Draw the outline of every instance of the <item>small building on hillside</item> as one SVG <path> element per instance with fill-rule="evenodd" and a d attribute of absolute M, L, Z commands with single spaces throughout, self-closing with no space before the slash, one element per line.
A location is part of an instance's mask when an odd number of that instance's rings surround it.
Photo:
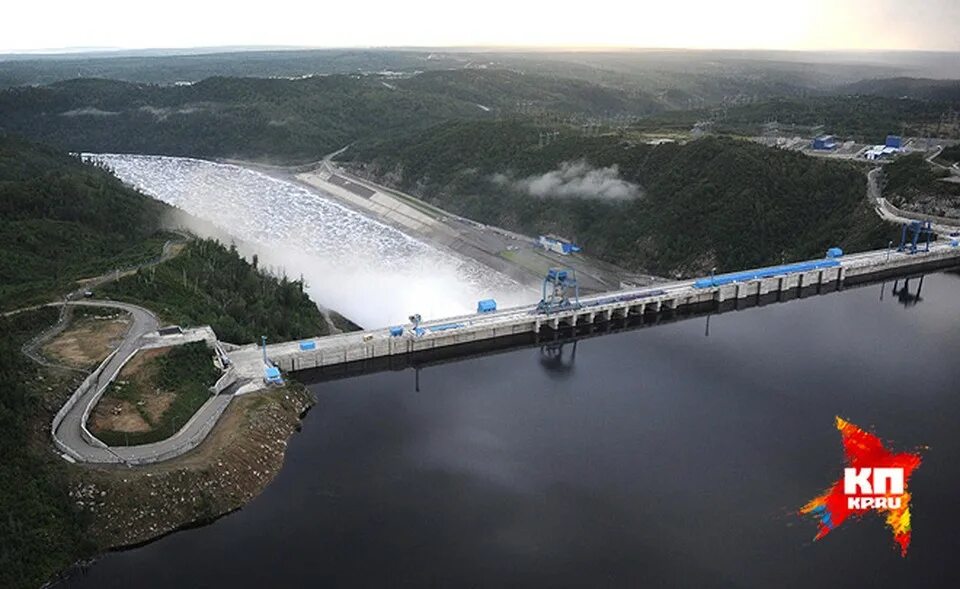
<path fill-rule="evenodd" d="M 885 147 L 893 148 L 898 150 L 902 148 L 902 137 L 895 135 L 887 135 L 885 142 Z"/>
<path fill-rule="evenodd" d="M 561 254 L 562 255 L 567 255 L 581 251 L 581 248 L 569 240 L 551 234 L 539 236 L 538 244 L 546 250 Z"/>
<path fill-rule="evenodd" d="M 869 160 L 874 160 L 891 159 L 901 151 L 897 148 L 881 145 L 875 145 L 869 149 L 864 153 L 864 157 Z"/>
<path fill-rule="evenodd" d="M 837 144 L 833 135 L 822 135 L 813 139 L 812 148 L 816 150 L 832 150 L 836 148 Z"/>
<path fill-rule="evenodd" d="M 704 137 L 712 132 L 713 124 L 711 121 L 700 121 L 695 124 L 691 130 L 690 133 L 691 138 L 695 140 Z"/>

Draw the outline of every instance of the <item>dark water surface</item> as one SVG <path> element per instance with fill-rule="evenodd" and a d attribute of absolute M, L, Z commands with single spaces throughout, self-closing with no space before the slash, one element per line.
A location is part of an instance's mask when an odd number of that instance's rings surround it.
<path fill-rule="evenodd" d="M 111 554 L 65 584 L 71 587 L 529 586 L 630 587 L 960 587 L 955 555 L 960 524 L 957 500 L 960 483 L 960 276 L 943 272 L 925 277 L 920 303 L 908 307 L 879 285 L 711 317 L 709 338 L 702 318 L 580 341 L 572 367 L 548 361 L 538 349 L 523 349 L 423 369 L 417 393 L 413 371 L 386 372 L 312 385 L 319 401 L 290 445 L 286 464 L 275 482 L 248 507 L 207 527 L 178 533 L 138 549 Z M 929 446 L 912 481 L 913 545 L 903 559 L 879 516 L 849 522 L 814 544 L 815 522 L 796 516 L 796 510 L 842 475 L 842 452 L 835 414 L 874 430 L 901 450 Z"/>

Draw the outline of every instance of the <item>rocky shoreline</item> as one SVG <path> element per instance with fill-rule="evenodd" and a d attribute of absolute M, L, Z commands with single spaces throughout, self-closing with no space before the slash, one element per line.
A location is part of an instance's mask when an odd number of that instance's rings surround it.
<path fill-rule="evenodd" d="M 88 534 L 99 552 L 141 545 L 178 530 L 210 522 L 243 506 L 261 493 L 282 468 L 288 440 L 300 427 L 301 418 L 314 403 L 312 396 L 301 384 L 293 383 L 286 386 L 240 397 L 234 400 L 208 438 L 198 448 L 183 456 L 165 463 L 131 469 L 123 467 L 97 468 L 78 467 L 73 474 L 70 485 L 70 497 L 88 522 Z"/>

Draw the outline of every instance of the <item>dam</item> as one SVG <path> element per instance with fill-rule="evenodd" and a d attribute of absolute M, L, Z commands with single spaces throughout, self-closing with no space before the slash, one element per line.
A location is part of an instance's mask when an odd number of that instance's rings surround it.
<path fill-rule="evenodd" d="M 553 332 L 616 320 L 712 305 L 747 306 L 763 299 L 787 299 L 796 294 L 841 289 L 844 285 L 953 265 L 960 262 L 960 250 L 955 241 L 931 243 L 926 251 L 881 250 L 668 283 L 637 289 L 630 289 L 577 299 L 576 303 L 545 309 L 536 305 L 521 306 L 492 312 L 486 312 L 306 340 L 245 346 L 228 352 L 235 378 L 251 381 L 246 388 L 259 387 L 264 373 L 264 362 L 285 372 L 324 368 L 411 354 L 518 335 Z"/>

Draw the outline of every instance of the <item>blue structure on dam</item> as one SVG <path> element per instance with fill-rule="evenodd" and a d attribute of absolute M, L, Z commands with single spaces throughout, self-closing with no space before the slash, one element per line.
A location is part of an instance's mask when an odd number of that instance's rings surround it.
<path fill-rule="evenodd" d="M 777 276 L 825 269 L 839 266 L 840 262 L 835 259 L 825 259 L 756 269 L 708 277 L 697 279 L 694 283 L 694 288 L 708 288 L 726 285 L 740 282 L 744 282 Z"/>

